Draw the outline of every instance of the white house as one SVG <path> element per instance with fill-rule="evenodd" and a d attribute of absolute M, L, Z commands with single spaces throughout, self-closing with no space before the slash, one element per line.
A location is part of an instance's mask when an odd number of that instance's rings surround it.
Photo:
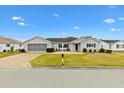
<path fill-rule="evenodd" d="M 41 37 L 35 36 L 37 37 L 33 37 L 33 38 L 26 41 L 24 43 L 20 41 L 8 38 L 2 37 L 0 37 L 0 52 L 7 51 L 11 49 L 12 46 L 15 49 L 13 50 L 24 49 L 27 51 L 46 51 L 47 48 L 54 48 L 55 51 L 60 51 L 62 50 L 62 46 L 63 46 L 63 50 L 68 51 L 77 52 L 75 51 L 83 52 L 84 49 L 87 49 L 87 51 L 91 51 L 89 50 L 96 51 L 100 51 L 98 50 L 102 48 L 115 51 L 124 51 L 124 41 L 122 40 L 105 40 L 94 38 L 90 36 L 82 37 L 78 38 L 74 37 L 60 38 L 46 38 L 46 39 Z"/>
<path fill-rule="evenodd" d="M 24 49 L 27 51 L 46 51 L 47 48 L 54 48 L 54 50 L 59 51 L 63 50 L 62 49 L 62 45 L 63 45 L 63 49 L 66 51 L 76 51 L 83 52 L 83 49 L 87 49 L 89 52 L 89 50 L 93 50 L 97 51 L 102 48 L 111 50 L 116 51 L 124 51 L 124 41 L 120 40 L 103 40 L 91 37 L 91 36 L 82 37 L 78 38 L 74 37 L 60 38 L 49 38 L 45 39 L 37 36 L 33 38 L 24 42 Z"/>
<path fill-rule="evenodd" d="M 23 43 L 21 41 L 15 40 L 10 38 L 0 37 L 0 52 L 10 51 L 13 46 L 13 50 L 23 49 Z"/>

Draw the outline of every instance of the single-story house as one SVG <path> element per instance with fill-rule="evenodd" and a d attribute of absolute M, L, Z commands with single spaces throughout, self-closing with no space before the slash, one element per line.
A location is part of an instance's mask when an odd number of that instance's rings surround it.
<path fill-rule="evenodd" d="M 36 36 L 37 37 L 33 37 L 33 38 L 28 40 L 24 42 L 24 49 L 27 51 L 46 51 L 47 48 L 54 48 L 54 50 L 59 51 L 63 50 L 62 49 L 66 51 L 76 51 L 83 52 L 83 49 L 92 50 L 90 49 L 95 50 L 97 51 L 102 48 L 111 50 L 116 51 L 124 51 L 124 41 L 122 40 L 105 40 L 94 38 L 90 36 L 82 37 L 78 38 L 74 37 L 60 38 L 43 38 Z"/>
<path fill-rule="evenodd" d="M 12 47 L 13 49 L 14 50 L 23 49 L 23 42 L 16 40 L 10 38 L 0 37 L 0 52 L 10 51 L 11 49 Z"/>
<path fill-rule="evenodd" d="M 14 39 L 2 37 L 0 37 L 0 52 L 9 51 L 10 51 L 13 46 L 14 51 L 15 50 L 21 49 L 25 49 L 27 51 L 46 51 L 47 48 L 54 48 L 55 51 L 62 51 L 62 50 L 66 51 L 83 52 L 83 49 L 87 49 L 87 51 L 92 50 L 100 51 L 98 50 L 102 48 L 115 51 L 124 51 L 124 40 L 105 40 L 94 38 L 90 36 L 82 37 L 78 38 L 74 37 L 60 38 L 46 38 L 46 39 L 41 37 L 35 36 L 37 37 L 34 37 L 24 42 L 19 41 Z"/>

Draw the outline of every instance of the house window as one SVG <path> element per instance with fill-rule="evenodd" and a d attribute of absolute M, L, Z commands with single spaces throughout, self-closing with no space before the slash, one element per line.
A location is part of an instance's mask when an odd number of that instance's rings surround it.
<path fill-rule="evenodd" d="M 91 44 L 87 43 L 87 48 L 90 47 L 96 47 L 96 46 L 95 42 L 94 44 Z"/>
<path fill-rule="evenodd" d="M 6 44 L 6 47 L 10 47 L 10 44 Z"/>
<path fill-rule="evenodd" d="M 69 48 L 69 44 L 63 44 L 63 48 Z M 58 48 L 62 48 L 62 44 L 58 44 Z"/>
<path fill-rule="evenodd" d="M 117 43 L 116 48 L 119 48 L 119 45 Z"/>
<path fill-rule="evenodd" d="M 94 42 L 94 47 L 95 49 L 96 45 Z"/>
<path fill-rule="evenodd" d="M 62 48 L 62 44 L 58 44 L 58 47 L 61 48 Z"/>
<path fill-rule="evenodd" d="M 92 47 L 92 44 L 89 44 L 89 47 Z"/>
<path fill-rule="evenodd" d="M 88 49 L 89 45 L 87 42 L 87 47 Z"/>
<path fill-rule="evenodd" d="M 65 48 L 69 48 L 69 44 L 64 44 L 63 47 Z"/>

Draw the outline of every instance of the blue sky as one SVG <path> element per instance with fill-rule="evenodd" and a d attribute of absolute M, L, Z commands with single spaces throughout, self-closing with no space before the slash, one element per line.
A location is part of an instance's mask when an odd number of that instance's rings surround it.
<path fill-rule="evenodd" d="M 0 6 L 0 36 L 10 37 L 13 38 L 21 40 L 25 40 L 30 38 L 34 36 L 40 36 L 45 38 L 50 37 L 62 37 L 73 36 L 77 37 L 90 35 L 91 36 L 102 39 L 124 39 L 124 6 L 76 6 L 45 6 L 41 5 L 43 6 Z"/>

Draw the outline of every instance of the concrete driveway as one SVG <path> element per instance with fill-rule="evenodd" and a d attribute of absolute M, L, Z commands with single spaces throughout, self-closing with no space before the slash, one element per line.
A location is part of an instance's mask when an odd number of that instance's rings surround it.
<path fill-rule="evenodd" d="M 41 53 L 22 53 L 20 54 L 19 54 L 12 56 L 1 58 L 0 59 L 0 68 L 30 68 L 31 67 L 31 63 L 30 65 L 29 61 L 39 56 Z"/>

